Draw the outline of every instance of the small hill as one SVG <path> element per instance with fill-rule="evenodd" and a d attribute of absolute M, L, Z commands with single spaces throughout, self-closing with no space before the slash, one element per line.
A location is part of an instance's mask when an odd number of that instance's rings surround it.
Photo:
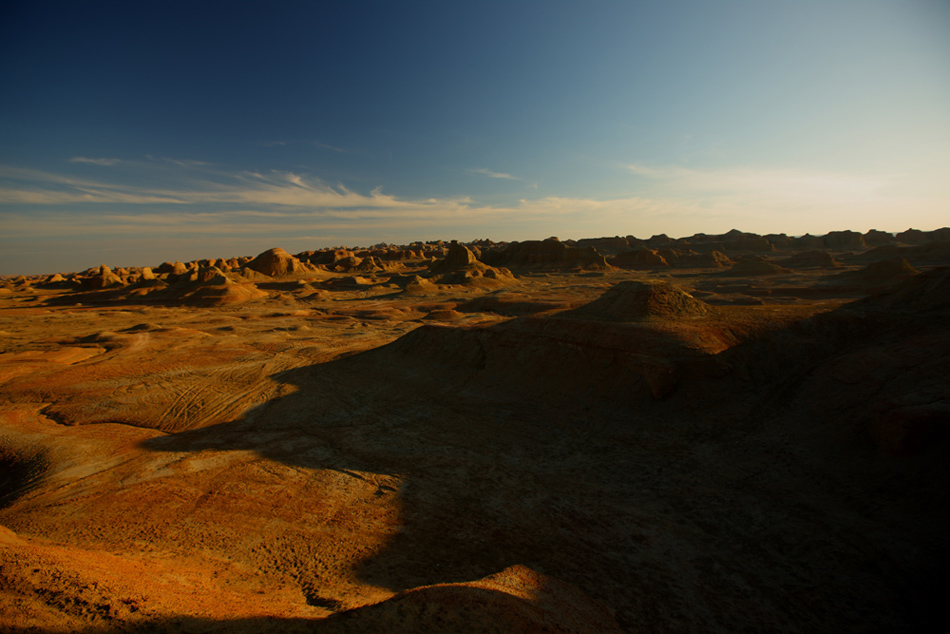
<path fill-rule="evenodd" d="M 643 247 L 638 249 L 623 251 L 609 260 L 609 264 L 619 268 L 636 270 L 643 269 L 648 269 L 669 266 L 669 262 L 655 250 Z"/>
<path fill-rule="evenodd" d="M 329 634 L 339 632 L 387 632 L 393 634 L 428 632 L 501 632 L 512 634 L 532 634 L 544 632 L 552 634 L 618 634 L 622 631 L 608 609 L 574 586 L 534 571 L 524 566 L 516 565 L 474 582 L 438 584 L 411 589 L 375 605 L 361 607 L 337 614 L 321 623 L 313 631 Z"/>
<path fill-rule="evenodd" d="M 474 253 L 467 247 L 461 244 L 456 241 L 452 241 L 445 258 L 437 261 L 432 264 L 429 269 L 432 274 L 439 274 L 457 271 L 476 267 L 478 261 Z"/>
<path fill-rule="evenodd" d="M 849 308 L 864 310 L 880 310 L 926 314 L 950 314 L 950 267 L 941 267 L 925 273 L 915 275 L 875 295 L 852 303 Z"/>
<path fill-rule="evenodd" d="M 749 277 L 775 275 L 791 273 L 792 271 L 762 258 L 752 257 L 746 257 L 737 261 L 735 265 L 730 269 L 720 274 L 723 275 L 741 277 Z"/>
<path fill-rule="evenodd" d="M 832 281 L 843 283 L 854 283 L 862 285 L 870 285 L 891 284 L 901 281 L 919 274 L 921 272 L 915 268 L 903 257 L 899 257 L 872 263 L 861 269 L 853 271 L 847 271 L 834 277 Z"/>
<path fill-rule="evenodd" d="M 102 265 L 94 274 L 83 279 L 81 283 L 84 288 L 96 290 L 120 286 L 124 285 L 123 281 L 106 266 Z"/>
<path fill-rule="evenodd" d="M 542 241 L 526 241 L 511 244 L 501 251 L 489 251 L 483 254 L 483 260 L 488 264 L 513 268 L 560 269 L 586 269 L 601 270 L 611 268 L 605 258 L 591 246 L 582 248 L 572 247 L 561 242 L 556 238 L 549 238 Z"/>
<path fill-rule="evenodd" d="M 786 259 L 781 261 L 781 265 L 790 269 L 827 268 L 840 268 L 842 265 L 831 254 L 826 251 L 818 250 L 811 250 L 797 253 Z"/>
<path fill-rule="evenodd" d="M 514 277 L 509 270 L 503 267 L 496 267 L 490 266 L 478 260 L 475 254 L 467 247 L 453 240 L 449 247 L 445 258 L 432 263 L 429 268 L 429 274 L 442 284 L 477 286 L 497 286 L 514 281 Z"/>
<path fill-rule="evenodd" d="M 697 299 L 679 287 L 664 281 L 626 281 L 615 285 L 604 293 L 600 298 L 564 315 L 608 321 L 634 321 L 654 317 L 664 318 L 687 317 L 692 318 L 708 316 L 713 313 L 713 308 L 701 300 Z"/>
<path fill-rule="evenodd" d="M 271 277 L 284 277 L 311 272 L 311 268 L 281 248 L 274 248 L 260 254 L 245 266 L 250 269 Z"/>

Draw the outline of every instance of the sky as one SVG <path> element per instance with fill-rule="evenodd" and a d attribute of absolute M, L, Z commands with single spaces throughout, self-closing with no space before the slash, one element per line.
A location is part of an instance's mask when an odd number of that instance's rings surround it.
<path fill-rule="evenodd" d="M 0 3 L 0 275 L 79 271 L 94 266 L 154 266 L 167 261 L 257 254 L 275 246 L 289 251 L 440 239 L 504 241 L 630 235 L 722 233 L 734 228 L 757 233 L 822 234 L 834 230 L 929 230 L 950 225 L 950 0 L 645 1 L 239 2 L 188 1 L 54 2 Z"/>

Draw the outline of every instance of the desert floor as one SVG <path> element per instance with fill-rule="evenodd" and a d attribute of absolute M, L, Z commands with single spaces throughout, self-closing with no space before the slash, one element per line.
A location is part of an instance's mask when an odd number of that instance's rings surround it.
<path fill-rule="evenodd" d="M 222 305 L 195 305 L 118 290 L 84 290 L 58 282 L 6 281 L 0 305 L 0 632 L 314 632 L 433 631 L 563 632 L 922 631 L 941 621 L 950 542 L 950 272 L 931 256 L 908 271 L 873 269 L 863 250 L 834 253 L 840 267 L 784 269 L 769 275 L 729 275 L 726 269 L 523 268 L 500 282 L 405 286 L 381 271 L 362 278 L 331 271 L 254 284 L 259 293 Z M 399 274 L 426 273 L 432 264 L 407 262 Z"/>

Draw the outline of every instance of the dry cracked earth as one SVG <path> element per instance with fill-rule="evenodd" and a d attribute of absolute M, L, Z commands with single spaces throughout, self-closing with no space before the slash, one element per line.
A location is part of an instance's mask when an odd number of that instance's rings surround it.
<path fill-rule="evenodd" d="M 927 632 L 945 621 L 942 585 L 950 554 L 950 229 L 931 232 L 845 232 L 797 238 L 741 234 L 504 243 L 433 243 L 289 254 L 279 249 L 248 257 L 0 280 L 0 632 L 831 632 Z"/>

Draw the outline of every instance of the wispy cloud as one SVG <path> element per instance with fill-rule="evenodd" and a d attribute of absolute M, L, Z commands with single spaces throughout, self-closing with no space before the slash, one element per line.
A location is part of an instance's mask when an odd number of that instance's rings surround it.
<path fill-rule="evenodd" d="M 212 165 L 208 162 L 189 159 L 180 159 L 165 157 L 156 157 L 149 155 L 145 156 L 151 161 L 161 161 L 178 167 L 187 168 L 204 167 Z"/>
<path fill-rule="evenodd" d="M 310 139 L 308 140 L 279 140 L 264 142 L 261 144 L 265 147 L 283 147 L 303 143 L 319 149 L 323 149 L 341 153 L 349 153 L 353 151 L 345 148 L 325 143 L 317 139 Z"/>
<path fill-rule="evenodd" d="M 639 177 L 633 193 L 607 198 L 576 196 L 527 197 L 490 206 L 466 196 L 411 199 L 388 194 L 379 187 L 365 193 L 303 173 L 283 171 L 232 171 L 192 161 L 154 159 L 124 162 L 121 170 L 105 170 L 98 179 L 0 165 L 0 221 L 3 241 L 66 239 L 119 239 L 159 235 L 174 237 L 231 235 L 274 242 L 273 236 L 340 235 L 368 237 L 371 242 L 380 240 L 492 236 L 502 239 L 538 238 L 553 233 L 563 238 L 623 234 L 647 236 L 657 233 L 686 236 L 698 231 L 719 232 L 734 228 L 759 232 L 817 233 L 841 228 L 902 230 L 901 211 L 911 209 L 934 229 L 942 223 L 950 198 L 946 192 L 913 192 L 896 175 L 879 177 L 798 170 L 736 169 L 706 170 L 625 164 L 626 171 Z"/>
<path fill-rule="evenodd" d="M 485 168 L 474 168 L 468 171 L 472 173 L 486 176 L 492 178 L 514 180 L 522 180 L 522 179 L 511 174 L 498 172 Z"/>
<path fill-rule="evenodd" d="M 122 159 L 108 158 L 92 158 L 77 156 L 69 159 L 69 162 L 89 164 L 103 166 L 111 166 L 122 162 Z"/>
<path fill-rule="evenodd" d="M 324 143 L 318 140 L 312 140 L 310 143 L 315 147 L 323 149 L 327 149 L 335 152 L 344 153 L 349 152 L 346 149 Z"/>

